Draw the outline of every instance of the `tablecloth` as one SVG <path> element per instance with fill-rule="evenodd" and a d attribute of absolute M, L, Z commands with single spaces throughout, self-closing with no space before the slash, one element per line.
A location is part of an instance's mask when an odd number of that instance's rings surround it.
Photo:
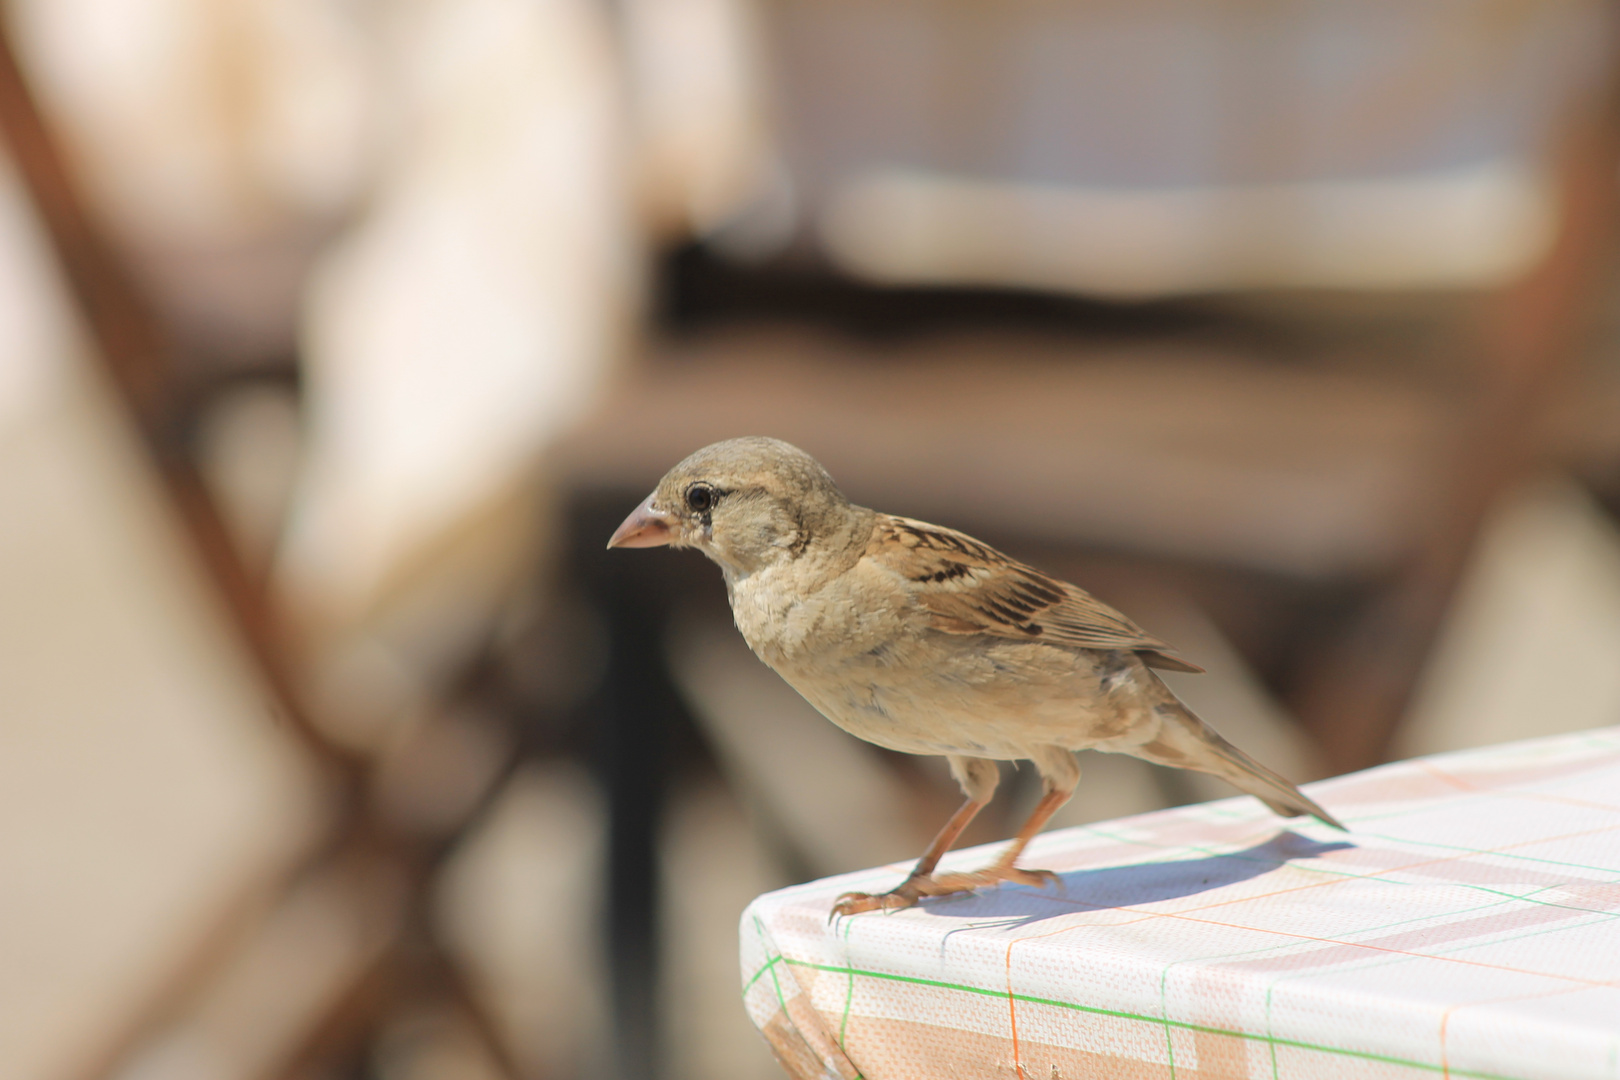
<path fill-rule="evenodd" d="M 1468 1077 L 1483 1080 L 1614 1080 L 1620 1076 L 1620 727 L 1400 762 L 1306 786 L 1350 831 L 1277 818 L 1246 796 L 1044 834 L 1032 844 L 1023 864 L 1055 870 L 1062 884 L 1041 890 L 1016 885 L 829 921 L 830 903 L 846 890 L 878 891 L 899 883 L 905 864 L 842 875 L 767 894 L 747 907 L 740 924 L 745 1006 L 794 1077 L 924 1080 L 931 1078 L 1371 1078 Z M 991 845 L 948 855 L 944 869 L 983 866 L 997 849 Z"/>

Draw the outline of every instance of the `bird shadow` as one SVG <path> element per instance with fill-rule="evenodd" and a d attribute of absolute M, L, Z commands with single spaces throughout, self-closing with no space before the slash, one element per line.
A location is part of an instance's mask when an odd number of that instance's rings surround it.
<path fill-rule="evenodd" d="M 1072 871 L 1058 875 L 1058 881 L 1041 889 L 1019 886 L 1004 886 L 968 894 L 924 900 L 923 905 L 932 915 L 963 919 L 965 924 L 1017 926 L 1079 911 L 1127 908 L 1195 895 L 1260 877 L 1294 859 L 1310 858 L 1355 846 L 1347 840 L 1323 842 L 1286 830 L 1265 841 L 1237 851 L 1204 857 Z"/>

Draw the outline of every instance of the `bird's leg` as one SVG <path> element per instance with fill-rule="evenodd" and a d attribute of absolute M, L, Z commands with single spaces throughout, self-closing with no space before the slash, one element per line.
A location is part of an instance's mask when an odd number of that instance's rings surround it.
<path fill-rule="evenodd" d="M 994 863 L 982 870 L 942 875 L 933 881 L 928 895 L 940 895 L 971 890 L 1006 881 L 1041 887 L 1058 879 L 1052 871 L 1016 868 L 1016 862 L 1029 842 L 1041 829 L 1054 812 L 1068 801 L 1071 792 L 1048 790 L 1042 797 L 1020 831 Z"/>
<path fill-rule="evenodd" d="M 984 759 L 951 756 L 949 760 L 953 771 L 967 798 L 932 841 L 903 883 L 887 893 L 875 894 L 853 892 L 842 894 L 834 904 L 832 915 L 849 915 L 877 909 L 890 910 L 914 906 L 923 895 L 936 895 L 933 872 L 941 858 L 954 844 L 983 807 L 989 803 L 999 780 L 999 771 L 995 762 Z"/>
<path fill-rule="evenodd" d="M 1041 831 L 1053 814 L 1071 798 L 1079 779 L 1079 768 L 1072 752 L 1055 747 L 1045 748 L 1033 760 L 1043 776 L 1045 788 L 1043 795 L 1015 837 L 994 863 L 980 871 L 942 875 L 931 882 L 933 895 L 966 891 L 1008 881 L 1039 887 L 1057 881 L 1057 876 L 1052 871 L 1017 868 L 1016 862 L 1032 839 Z"/>

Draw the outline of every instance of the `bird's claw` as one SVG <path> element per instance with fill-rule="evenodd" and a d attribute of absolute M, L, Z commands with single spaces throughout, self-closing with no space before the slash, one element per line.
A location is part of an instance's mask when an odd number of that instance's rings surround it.
<path fill-rule="evenodd" d="M 909 878 L 898 887 L 886 893 L 874 894 L 855 892 L 843 893 L 834 903 L 830 917 L 846 916 L 876 910 L 892 911 L 914 906 L 924 897 L 947 896 L 1009 882 L 1041 888 L 1060 880 L 1052 870 L 1024 869 L 1011 866 L 992 866 L 979 871 Z"/>
<path fill-rule="evenodd" d="M 830 917 L 846 916 L 874 910 L 897 910 L 916 905 L 922 894 L 908 890 L 903 886 L 887 893 L 875 894 L 852 892 L 842 894 L 834 903 Z"/>

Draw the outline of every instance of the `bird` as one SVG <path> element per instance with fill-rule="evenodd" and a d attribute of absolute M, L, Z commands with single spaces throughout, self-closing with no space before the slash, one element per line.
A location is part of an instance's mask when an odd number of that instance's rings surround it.
<path fill-rule="evenodd" d="M 1291 783 L 1227 741 L 1178 699 L 1156 671 L 1203 671 L 1120 613 L 1073 584 L 1050 576 L 956 530 L 854 505 L 811 454 L 778 439 L 755 436 L 723 440 L 696 451 L 671 469 L 613 533 L 608 548 L 694 547 L 720 566 L 737 628 L 753 652 L 831 722 L 861 739 L 907 754 L 944 756 L 965 799 L 898 886 L 884 893 L 845 892 L 828 917 L 913 907 L 926 897 L 948 896 L 1009 882 L 1041 887 L 1056 880 L 1053 873 L 1017 865 L 1026 846 L 1076 790 L 1081 774 L 1075 751 L 1087 749 L 1126 754 L 1158 764 L 1214 774 L 1286 817 L 1310 816 L 1341 831 L 1345 826 Z M 994 794 L 1003 760 L 1030 760 L 1042 780 L 1042 797 L 1006 849 L 987 868 L 965 873 L 937 873 L 938 862 Z"/>

